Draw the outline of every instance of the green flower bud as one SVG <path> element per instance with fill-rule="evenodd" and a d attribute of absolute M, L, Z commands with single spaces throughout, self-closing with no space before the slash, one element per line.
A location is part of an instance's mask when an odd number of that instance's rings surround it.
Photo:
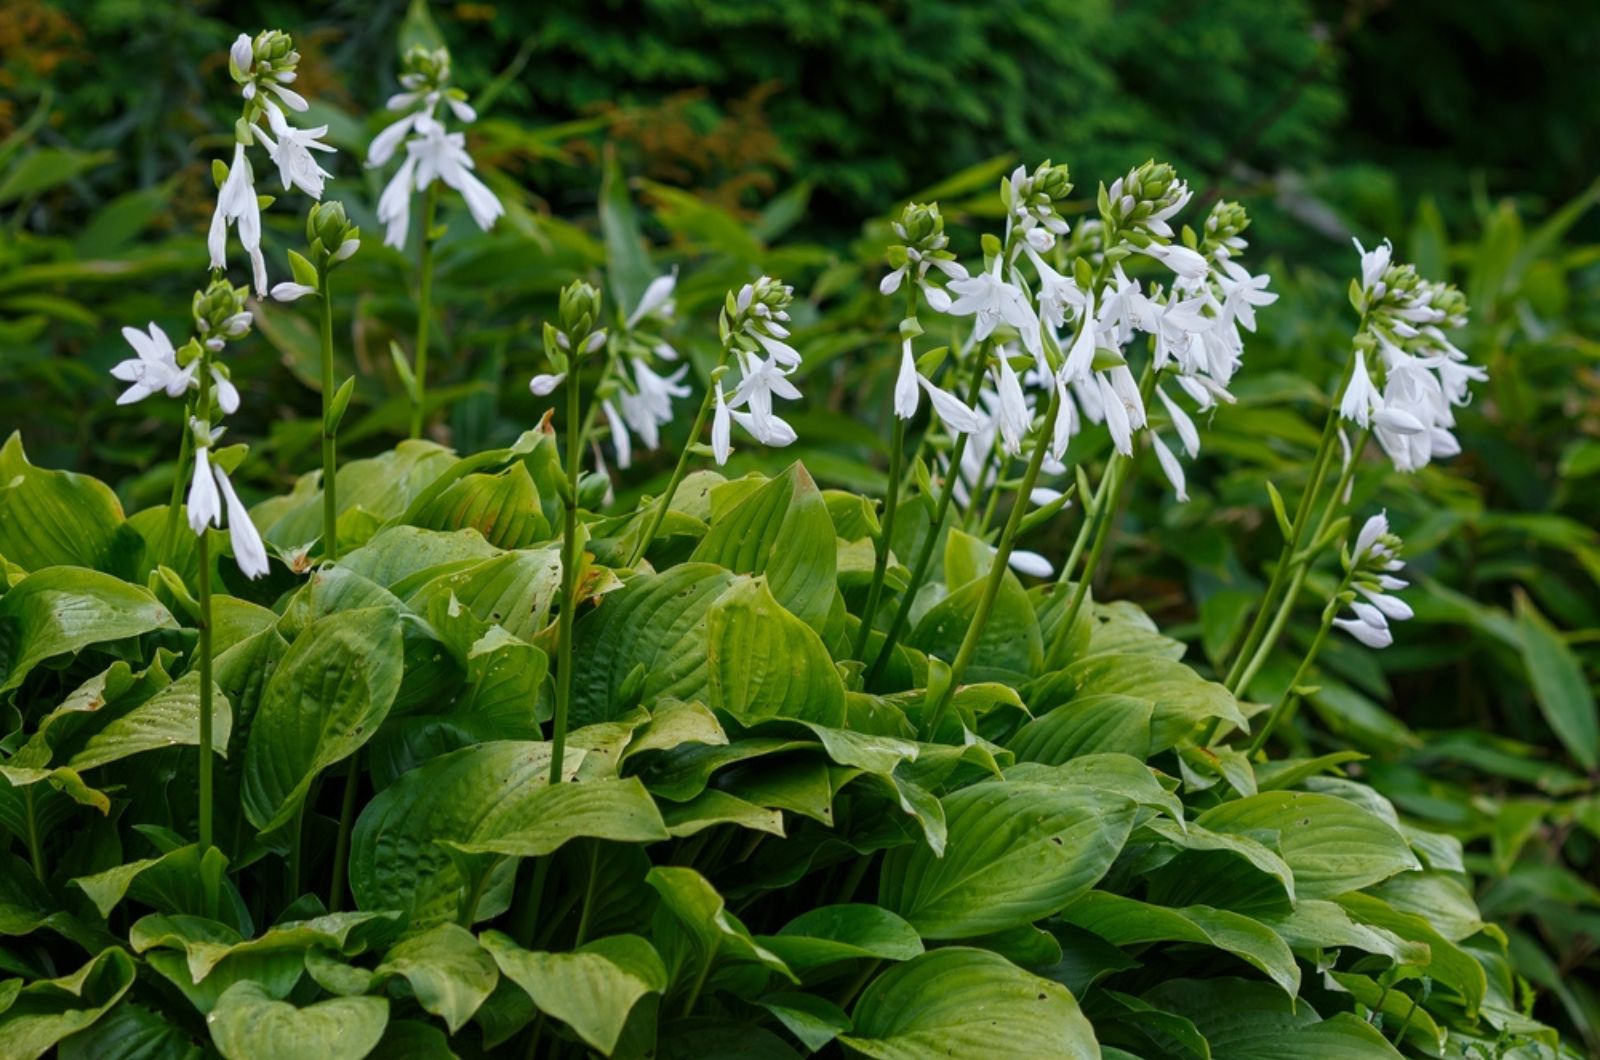
<path fill-rule="evenodd" d="M 357 230 L 350 223 L 342 201 L 329 200 L 314 205 L 308 213 L 307 224 L 308 243 L 314 256 L 320 254 L 337 255 Z"/>
<path fill-rule="evenodd" d="M 597 288 L 583 280 L 575 280 L 562 289 L 559 298 L 557 324 L 558 330 L 568 341 L 569 349 L 576 354 L 587 352 L 584 347 L 600 319 L 601 295 Z"/>
<path fill-rule="evenodd" d="M 938 204 L 911 203 L 906 206 L 899 221 L 895 226 L 895 231 L 908 246 L 919 250 L 938 249 L 944 245 L 944 225 Z"/>
<path fill-rule="evenodd" d="M 430 90 L 442 88 L 450 79 L 450 55 L 446 48 L 429 49 L 415 44 L 404 55 L 402 61 L 402 83 L 412 90 Z"/>
<path fill-rule="evenodd" d="M 205 338 L 236 339 L 248 332 L 250 317 L 246 309 L 248 287 L 234 287 L 224 279 L 216 279 L 205 290 L 196 292 L 192 302 L 192 311 L 197 331 Z"/>

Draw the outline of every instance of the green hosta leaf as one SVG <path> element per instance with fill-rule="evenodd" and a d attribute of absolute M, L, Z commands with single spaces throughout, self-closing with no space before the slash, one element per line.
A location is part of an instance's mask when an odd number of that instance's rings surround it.
<path fill-rule="evenodd" d="M 158 857 L 131 861 L 96 874 L 76 878 L 70 881 L 86 894 L 103 918 L 108 917 L 113 909 L 129 896 L 165 913 L 201 915 L 208 911 L 214 889 L 223 891 L 225 900 L 234 906 L 233 920 L 246 923 L 248 918 L 237 892 L 224 880 L 228 860 L 217 847 L 208 848 L 203 855 L 197 843 L 165 852 Z"/>
<path fill-rule="evenodd" d="M 403 598 L 428 578 L 492 558 L 500 552 L 476 530 L 461 530 L 447 533 L 406 526 L 395 526 L 380 532 L 361 547 L 340 558 L 340 566 L 364 577 Z"/>
<path fill-rule="evenodd" d="M 651 791 L 662 798 L 682 802 L 695 798 L 705 791 L 713 774 L 726 767 L 755 758 L 784 754 L 793 751 L 820 749 L 820 744 L 813 741 L 772 738 L 746 738 L 725 746 L 690 744 L 651 757 L 638 773 Z"/>
<path fill-rule="evenodd" d="M 795 718 L 837 727 L 843 723 L 846 690 L 819 635 L 780 606 L 762 579 L 737 578 L 708 611 L 706 660 L 710 703 L 747 725 L 769 718 Z"/>
<path fill-rule="evenodd" d="M 1259 1060 L 1362 1060 L 1400 1057 L 1376 1029 L 1345 1013 L 1323 1021 L 1307 1001 L 1288 999 L 1268 984 L 1223 977 L 1201 980 L 1169 979 L 1143 995 L 1146 1002 L 1190 1019 L 1209 1043 L 1216 1058 Z"/>
<path fill-rule="evenodd" d="M 1222 719 L 1243 730 L 1247 725 L 1234 697 L 1220 684 L 1203 680 L 1190 668 L 1179 662 L 1147 654 L 1109 654 L 1091 656 L 1073 663 L 1066 672 L 1077 682 L 1079 698 L 1102 694 L 1119 694 L 1148 700 L 1152 705 L 1150 752 L 1154 753 L 1194 740 L 1209 732 L 1214 719 Z"/>
<path fill-rule="evenodd" d="M 1044 664 L 1042 633 L 1032 603 L 1013 572 L 1005 572 L 988 622 L 985 626 L 966 678 L 970 682 L 996 681 L 1014 684 L 1036 675 Z M 906 641 L 909 645 L 941 659 L 954 659 L 971 623 L 986 586 L 986 580 L 973 580 L 958 588 L 923 615 Z"/>
<path fill-rule="evenodd" d="M 284 954 L 293 954 L 297 971 L 304 953 L 314 947 L 323 947 L 342 953 L 359 953 L 374 939 L 390 932 L 396 914 L 385 912 L 342 912 L 280 923 L 254 939 L 242 939 L 238 932 L 224 924 L 197 916 L 149 915 L 138 920 L 129 932 L 130 945 L 139 953 L 161 949 L 183 951 L 186 969 L 195 983 L 202 983 L 239 958 Z"/>
<path fill-rule="evenodd" d="M 1580 662 L 1554 629 L 1520 592 L 1517 597 L 1517 624 L 1523 658 L 1537 702 L 1546 721 L 1573 757 L 1590 773 L 1600 767 L 1600 710 Z"/>
<path fill-rule="evenodd" d="M 1214 832 L 1253 836 L 1274 832 L 1284 860 L 1293 871 L 1297 893 L 1304 898 L 1332 898 L 1421 866 L 1404 839 L 1392 825 L 1375 814 L 1341 798 L 1316 793 L 1275 791 L 1224 803 L 1200 815 L 1195 823 Z"/>
<path fill-rule="evenodd" d="M 773 595 L 784 608 L 814 630 L 822 632 L 836 591 L 836 534 L 824 499 L 804 467 L 798 462 L 727 511 L 714 514 L 709 530 L 691 557 L 693 561 L 715 563 L 737 574 L 764 575 Z"/>
<path fill-rule="evenodd" d="M 115 1006 L 90 1027 L 62 1041 L 58 1053 L 60 1060 L 192 1060 L 201 1060 L 204 1054 L 200 1048 L 185 1032 L 158 1013 L 129 1001 Z"/>
<path fill-rule="evenodd" d="M 1123 694 L 1099 694 L 1081 696 L 1022 726 L 1005 745 L 1022 761 L 1061 764 L 1079 755 L 1098 752 L 1121 752 L 1142 760 L 1151 754 L 1151 727 L 1155 706 L 1150 700 Z"/>
<path fill-rule="evenodd" d="M 902 961 L 917 957 L 925 951 L 921 939 L 910 923 L 880 906 L 865 904 L 842 904 L 816 907 L 790 921 L 775 935 L 758 937 L 758 942 L 777 955 L 793 970 L 800 973 L 846 960 L 867 959 Z"/>
<path fill-rule="evenodd" d="M 40 469 L 30 464 L 23 449 L 20 432 L 13 432 L 0 451 L 0 553 L 10 562 L 32 572 L 56 565 L 118 571 L 130 537 L 136 548 L 138 535 L 119 533 L 125 526 L 123 509 L 111 489 L 94 478 L 69 472 Z"/>
<path fill-rule="evenodd" d="M 30 1060 L 42 1056 L 63 1039 L 92 1025 L 124 996 L 133 983 L 135 975 L 134 960 L 122 948 L 114 947 L 100 953 L 72 974 L 55 979 L 35 981 L 21 987 L 0 1013 L 0 1055 L 18 1060 Z"/>
<path fill-rule="evenodd" d="M 666 802 L 658 808 L 669 833 L 674 837 L 686 837 L 720 824 L 731 824 L 781 837 L 785 834 L 780 810 L 760 806 L 723 791 L 711 789 L 684 803 Z"/>
<path fill-rule="evenodd" d="M 850 1018 L 833 1003 L 816 995 L 797 992 L 782 992 L 763 996 L 756 1003 L 771 1013 L 811 1051 L 815 1052 L 852 1027 Z"/>
<path fill-rule="evenodd" d="M 342 462 L 337 473 L 337 493 L 341 526 L 350 512 L 361 511 L 379 520 L 388 520 L 403 513 L 412 499 L 457 461 L 446 448 L 431 442 L 413 439 L 400 442 L 394 450 L 373 458 Z M 292 494 L 271 499 L 251 510 L 254 520 L 266 540 L 283 548 L 294 548 L 318 539 L 322 532 L 322 496 L 316 480 L 321 472 L 312 472 L 298 480 Z"/>
<path fill-rule="evenodd" d="M 1069 991 L 1061 985 L 1025 972 L 996 954 L 962 947 L 948 947 L 931 952 L 887 970 L 868 986 L 853 1010 L 854 1031 L 841 1038 L 852 1049 L 881 1060 L 919 1060 L 932 1055 L 1091 1059 L 1101 1055 L 1092 1028 Z"/>
<path fill-rule="evenodd" d="M 1354 893 L 1341 896 L 1338 902 L 1355 920 L 1393 934 L 1410 942 L 1427 945 L 1429 952 L 1426 974 L 1458 993 L 1469 1017 L 1475 1016 L 1487 993 L 1487 978 L 1482 964 L 1464 949 L 1447 938 L 1422 916 L 1398 911 L 1381 899 L 1365 894 Z"/>
<path fill-rule="evenodd" d="M 642 843 L 671 838 L 650 794 L 636 777 L 623 779 L 601 779 L 534 788 L 502 798 L 468 838 L 459 842 L 441 837 L 438 841 L 467 853 L 536 857 L 552 853 L 573 838 L 589 837 L 627 843 Z"/>
<path fill-rule="evenodd" d="M 1242 914 L 1204 906 L 1171 909 L 1096 890 L 1080 897 L 1060 913 L 1063 920 L 1093 932 L 1117 946 L 1127 947 L 1162 941 L 1206 944 L 1228 952 L 1261 970 L 1292 998 L 1298 994 L 1301 973 L 1289 946 L 1268 927 Z"/>
<path fill-rule="evenodd" d="M 1182 802 L 1162 782 L 1162 775 L 1136 758 L 1120 753 L 1098 753 L 1075 758 L 1059 766 L 1047 766 L 1036 763 L 1020 763 L 1005 769 L 1005 779 L 1032 782 L 1086 786 L 1125 797 L 1137 804 L 1166 814 L 1181 827 L 1184 823 Z"/>
<path fill-rule="evenodd" d="M 403 667 L 400 616 L 386 608 L 365 608 L 333 614 L 316 622 L 298 636 L 266 685 L 252 724 L 244 765 L 243 799 L 246 815 L 263 833 L 278 830 L 298 814 L 313 781 L 324 770 L 349 756 L 366 743 L 386 716 L 399 689 Z"/>
<path fill-rule="evenodd" d="M 198 745 L 200 741 L 200 674 L 194 670 L 126 713 L 116 718 L 89 739 L 67 764 L 72 769 L 84 771 L 143 752 L 183 745 Z M 217 753 L 225 756 L 232 725 L 232 716 L 226 694 L 214 682 L 211 708 L 213 745 Z"/>
<path fill-rule="evenodd" d="M 1425 945 L 1408 942 L 1391 932 L 1358 923 L 1337 903 L 1324 900 L 1305 899 L 1296 903 L 1292 911 L 1260 913 L 1255 918 L 1273 929 L 1293 949 L 1308 956 L 1316 950 L 1351 948 L 1386 957 L 1397 963 L 1426 964 L 1430 954 Z"/>
<path fill-rule="evenodd" d="M 105 574 L 79 567 L 57 566 L 28 575 L 0 598 L 0 694 L 18 687 L 36 665 L 50 658 L 77 652 L 90 645 L 139 636 L 157 629 L 177 629 L 177 622 L 149 591 Z"/>
<path fill-rule="evenodd" d="M 574 726 L 614 719 L 621 689 L 637 666 L 645 674 L 639 700 L 648 708 L 659 698 L 703 699 L 706 684 L 707 616 L 715 600 L 736 578 L 720 567 L 703 563 L 686 563 L 659 574 L 636 574 L 620 592 L 607 596 L 595 610 L 580 619 L 575 627 L 574 664 L 571 716 Z"/>
<path fill-rule="evenodd" d="M 213 1043 L 226 1060 L 243 1060 L 271 1056 L 302 1056 L 330 1060 L 360 1060 L 372 1051 L 382 1037 L 388 1018 L 388 1000 L 380 997 L 336 998 L 301 1007 L 272 998 L 258 984 L 241 981 L 224 992 L 207 1019 Z"/>
<path fill-rule="evenodd" d="M 423 1009 L 443 1019 L 452 1035 L 462 1027 L 494 989 L 498 976 L 495 960 L 468 931 L 448 922 L 403 939 L 389 949 L 375 972 L 378 977 L 397 975 L 407 980 L 415 997 Z"/>
<path fill-rule="evenodd" d="M 667 751 L 688 745 L 719 746 L 728 744 L 728 737 L 713 712 L 702 703 L 661 698 L 649 711 L 649 721 L 634 731 L 623 755 L 623 760 L 651 751 Z"/>
<path fill-rule="evenodd" d="M 781 958 L 756 942 L 738 918 L 726 910 L 723 898 L 699 872 L 685 867 L 659 866 L 650 870 L 644 880 L 660 895 L 663 905 L 696 939 L 703 962 L 710 966 L 721 954 L 733 959 L 753 961 L 790 978 L 795 978 Z"/>
<path fill-rule="evenodd" d="M 1159 818 L 1142 823 L 1139 831 L 1157 836 L 1164 842 L 1150 849 L 1136 867 L 1151 878 L 1151 901 L 1172 906 L 1204 904 L 1257 911 L 1263 908 L 1286 910 L 1295 900 L 1295 875 L 1276 848 L 1275 836 L 1262 835 L 1273 847 L 1252 836 L 1214 832 L 1190 821 L 1185 827 Z"/>
<path fill-rule="evenodd" d="M 990 780 L 958 791 L 942 799 L 948 827 L 948 844 L 942 859 L 922 845 L 897 848 L 886 854 L 880 877 L 879 902 L 910 921 L 925 938 L 962 938 L 1010 929 L 1055 913 L 1101 878 L 1122 848 L 1132 827 L 1136 804 L 1121 796 L 1080 786 Z"/>
<path fill-rule="evenodd" d="M 588 1045 L 610 1057 L 635 1005 L 645 996 L 662 992 L 668 984 L 667 972 L 654 948 L 645 939 L 629 934 L 598 939 L 569 953 L 530 952 L 516 945 L 508 936 L 492 931 L 482 935 L 483 947 L 492 955 L 502 974 L 524 990 L 540 1010 L 568 1024 Z"/>
<path fill-rule="evenodd" d="M 417 527 L 442 531 L 469 529 L 477 530 L 491 544 L 502 549 L 522 549 L 551 538 L 552 532 L 540 506 L 539 492 L 526 465 L 519 460 L 497 474 L 472 474 L 459 479 L 414 515 L 413 522 Z"/>

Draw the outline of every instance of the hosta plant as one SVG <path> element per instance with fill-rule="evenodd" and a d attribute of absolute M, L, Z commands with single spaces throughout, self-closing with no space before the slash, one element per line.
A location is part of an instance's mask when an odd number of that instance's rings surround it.
<path fill-rule="evenodd" d="M 0 880 L 0 1056 L 609 1056 L 1550 1057 L 1565 1046 L 1537 1021 L 1499 929 L 1478 914 L 1459 842 L 1419 827 L 1345 770 L 1357 753 L 1275 758 L 1272 736 L 1313 681 L 1319 649 L 1335 627 L 1377 650 L 1403 618 L 1400 545 L 1379 513 L 1345 511 L 1355 461 L 1337 456 L 1334 414 L 1294 517 L 1273 493 L 1287 544 L 1250 650 L 1269 650 L 1314 558 L 1339 555 L 1318 635 L 1289 688 L 1272 704 L 1241 699 L 1248 681 L 1191 666 L 1133 600 L 1095 600 L 1086 575 L 1114 558 L 1105 529 L 1147 445 L 1180 499 L 1189 487 L 1176 453 L 1201 445 L 1191 413 L 1224 404 L 1269 283 L 1241 266 L 1247 217 L 1229 202 L 1184 226 L 1189 190 L 1169 167 L 1150 162 L 1097 189 L 1089 219 L 1067 224 L 1068 169 L 1047 163 L 1003 181 L 1003 228 L 982 238 L 982 260 L 958 261 L 933 203 L 906 207 L 879 291 L 905 307 L 881 360 L 897 385 L 885 497 L 823 487 L 800 461 L 774 474 L 724 472 L 736 447 L 780 449 L 798 436 L 773 399 L 798 400 L 807 343 L 790 284 L 756 276 L 727 293 L 714 322 L 675 319 L 675 273 L 624 268 L 567 286 L 541 332 L 531 389 L 553 407 L 511 446 L 468 454 L 416 437 L 372 458 L 335 461 L 342 389 L 325 370 L 324 466 L 247 511 L 229 484 L 243 447 L 220 448 L 213 416 L 237 401 L 224 360 L 252 323 L 217 254 L 186 345 L 141 332 L 123 381 L 190 402 L 190 433 L 175 440 L 188 500 L 129 513 L 99 481 L 30 464 L 19 435 L 0 448 L 0 822 L 9 843 Z M 1351 294 L 1360 320 L 1333 406 L 1405 461 L 1448 455 L 1450 408 L 1471 380 L 1440 330 L 1465 312 L 1458 295 L 1373 252 Z M 264 137 L 288 185 L 320 197 L 322 178 L 279 108 L 294 54 L 288 38 L 266 33 L 235 45 L 231 72 L 249 91 L 232 164 L 219 173 L 221 241 L 236 223 L 260 289 L 266 276 L 247 146 Z M 488 213 L 461 148 L 432 117 L 442 98 L 420 95 L 397 199 L 423 187 L 422 298 L 438 177 Z M 356 238 L 341 209 L 317 208 L 279 299 L 345 297 L 327 276 Z M 611 499 L 636 443 L 650 449 L 691 392 L 699 408 L 664 489 L 632 505 Z M 1074 519 L 1085 512 L 1071 553 L 1047 558 L 1016 546 L 1045 523 Z M 713 354 L 681 364 L 673 329 L 714 326 Z M 416 407 L 423 407 L 425 330 L 414 357 Z M 1105 448 L 1098 485 L 1081 458 Z M 443 93 L 442 72 L 410 88 Z"/>

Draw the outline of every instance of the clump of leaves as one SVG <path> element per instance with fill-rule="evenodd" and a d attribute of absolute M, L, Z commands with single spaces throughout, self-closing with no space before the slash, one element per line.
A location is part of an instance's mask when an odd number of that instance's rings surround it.
<path fill-rule="evenodd" d="M 932 737 L 922 735 L 924 706 L 939 697 L 941 610 L 976 606 L 963 586 L 989 576 L 982 543 L 952 530 L 926 612 L 870 694 L 848 657 L 863 585 L 850 566 L 873 526 L 861 497 L 818 487 L 799 462 L 776 476 L 689 477 L 643 562 L 622 566 L 651 510 L 585 511 L 568 742 L 552 784 L 549 664 L 559 610 L 561 457 L 545 428 L 506 448 L 462 456 L 422 440 L 340 468 L 339 561 L 247 584 L 218 564 L 215 631 L 216 847 L 194 844 L 198 711 L 193 548 L 152 569 L 163 510 L 129 514 L 92 478 L 32 467 L 15 437 L 2 451 L 0 675 L 7 715 L 0 822 L 11 847 L 0 882 L 0 1052 L 7 1056 L 187 1055 L 211 1048 L 225 1056 L 475 1055 L 504 1047 L 551 1055 L 1177 1056 L 1551 1055 L 1557 1036 L 1529 1018 L 1500 931 L 1480 916 L 1459 842 L 1415 827 L 1373 789 L 1340 774 L 1352 753 L 1266 762 L 1204 746 L 1213 728 L 1247 728 L 1254 709 L 1194 671 L 1137 607 L 1121 601 L 1084 609 L 1068 661 L 1053 669 L 1036 650 L 1062 614 L 1045 591 L 1001 593 L 994 624 L 1017 635 L 985 654 Z M 315 480 L 254 510 L 270 547 L 285 551 L 321 523 Z"/>

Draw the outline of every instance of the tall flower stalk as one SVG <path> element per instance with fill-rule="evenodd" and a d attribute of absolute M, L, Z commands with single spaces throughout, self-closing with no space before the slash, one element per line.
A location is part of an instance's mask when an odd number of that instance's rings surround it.
<path fill-rule="evenodd" d="M 474 174 L 475 163 L 465 148 L 465 133 L 447 130 L 447 116 L 467 126 L 478 117 L 460 89 L 450 86 L 451 62 L 448 49 L 414 46 L 403 55 L 400 83 L 404 90 L 388 99 L 387 109 L 401 115 L 374 138 L 368 150 L 367 166 L 385 166 L 403 145 L 406 155 L 381 194 L 376 215 L 385 228 L 384 243 L 398 250 L 406 245 L 416 192 L 423 192 L 422 227 L 419 236 L 417 326 L 413 362 L 408 363 L 398 349 L 392 350 L 397 370 L 406 384 L 412 402 L 411 437 L 420 437 L 425 419 L 428 355 L 432 323 L 433 245 L 437 239 L 436 216 L 440 183 L 460 193 L 475 223 L 486 232 L 505 211 L 497 196 Z"/>
<path fill-rule="evenodd" d="M 1335 517 L 1344 504 L 1366 439 L 1375 436 L 1398 472 L 1414 471 L 1435 459 L 1460 452 L 1453 434 L 1453 409 L 1470 401 L 1472 384 L 1487 379 L 1484 369 L 1467 363 L 1465 354 L 1451 342 L 1446 332 L 1464 325 L 1467 309 L 1465 298 L 1451 285 L 1422 279 L 1412 265 L 1394 262 L 1387 242 L 1368 251 L 1357 242 L 1361 274 L 1351 282 L 1350 301 L 1360 317 L 1349 356 L 1330 406 L 1306 487 L 1292 520 L 1286 516 L 1275 490 L 1272 498 L 1286 539 L 1261 602 L 1224 680 L 1231 691 L 1243 695 L 1277 644 L 1311 566 L 1336 535 Z M 1338 448 L 1344 449 L 1342 468 L 1333 492 L 1309 537 L 1306 533 Z M 1360 432 L 1353 448 L 1344 433 L 1345 422 Z"/>
<path fill-rule="evenodd" d="M 719 319 L 720 354 L 708 380 L 708 387 L 666 487 L 656 503 L 645 530 L 632 549 L 626 566 L 637 567 L 660 531 L 687 470 L 691 454 L 702 451 L 700 440 L 709 418 L 711 422 L 710 451 L 718 466 L 725 465 L 732 451 L 731 427 L 734 422 L 761 444 L 774 447 L 788 446 L 797 438 L 791 426 L 774 412 L 773 396 L 796 400 L 801 394 L 788 377 L 802 364 L 799 353 L 788 343 L 787 310 L 793 299 L 793 288 L 771 277 L 764 277 L 727 294 Z M 736 363 L 742 375 L 731 399 L 724 394 L 723 380 Z"/>
<path fill-rule="evenodd" d="M 893 416 L 888 480 L 871 581 L 851 657 L 865 661 L 866 648 L 876 619 L 893 538 L 905 461 L 906 424 L 916 415 L 923 392 L 928 395 L 935 417 L 956 436 L 964 436 L 978 429 L 981 420 L 970 405 L 936 386 L 924 375 L 913 354 L 914 341 L 923 331 L 917 320 L 919 294 L 926 292 L 931 305 L 950 306 L 949 296 L 929 278 L 930 269 L 936 268 L 948 278 L 965 279 L 968 275 L 945 248 L 948 241 L 937 204 L 908 204 L 893 230 L 903 242 L 890 248 L 890 264 L 896 266 L 879 286 L 882 293 L 891 295 L 904 285 L 906 302 L 903 320 L 898 329 L 901 349 L 900 366 L 893 394 Z"/>

